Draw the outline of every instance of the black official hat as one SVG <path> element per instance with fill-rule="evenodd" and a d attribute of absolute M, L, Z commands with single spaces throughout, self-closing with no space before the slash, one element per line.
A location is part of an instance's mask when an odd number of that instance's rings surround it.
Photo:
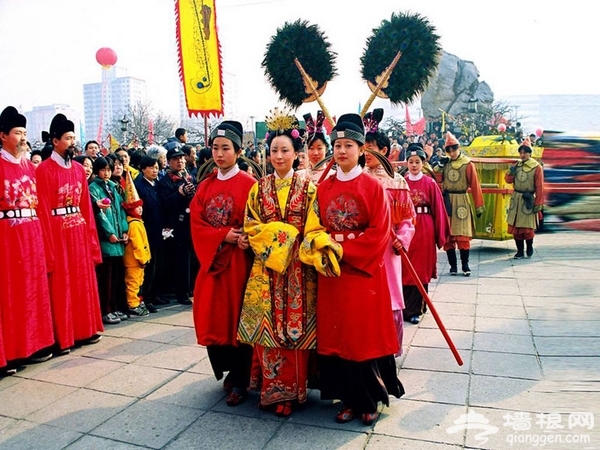
<path fill-rule="evenodd" d="M 7 106 L 0 115 L 0 132 L 9 133 L 11 129 L 19 127 L 26 128 L 26 117 L 18 113 L 17 109 L 12 106 Z"/>
<path fill-rule="evenodd" d="M 209 140 L 209 146 L 212 146 L 213 140 L 217 137 L 224 137 L 230 140 L 234 143 L 240 148 L 242 147 L 243 127 L 241 123 L 236 121 L 223 121 L 212 131 Z"/>
<path fill-rule="evenodd" d="M 65 114 L 59 113 L 54 116 L 51 122 L 50 127 L 49 134 L 51 138 L 61 139 L 64 134 L 68 132 L 74 132 L 75 128 L 74 123 L 66 118 Z"/>
<path fill-rule="evenodd" d="M 353 140 L 357 142 L 361 145 L 365 144 L 365 130 L 362 118 L 357 114 L 352 113 L 341 115 L 331 133 L 330 137 L 332 145 L 338 138 L 345 138 Z"/>
<path fill-rule="evenodd" d="M 422 161 L 424 161 L 428 158 L 423 148 L 422 144 L 418 143 L 411 143 L 408 147 L 405 154 L 406 159 L 407 159 L 411 156 L 419 156 Z"/>

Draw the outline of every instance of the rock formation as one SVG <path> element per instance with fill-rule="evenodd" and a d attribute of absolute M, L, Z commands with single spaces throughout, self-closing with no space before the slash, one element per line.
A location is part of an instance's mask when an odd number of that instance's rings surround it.
<path fill-rule="evenodd" d="M 440 109 L 452 115 L 457 115 L 468 112 L 470 104 L 477 104 L 478 108 L 489 108 L 493 102 L 494 98 L 493 92 L 486 82 L 478 80 L 479 72 L 473 62 L 462 60 L 456 56 L 443 51 L 437 71 L 432 78 L 428 87 L 421 96 L 421 107 L 426 118 L 436 118 L 441 116 Z"/>

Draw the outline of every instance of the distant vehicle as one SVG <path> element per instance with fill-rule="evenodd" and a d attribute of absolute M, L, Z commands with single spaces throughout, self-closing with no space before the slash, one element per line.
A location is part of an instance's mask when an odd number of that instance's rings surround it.
<path fill-rule="evenodd" d="M 600 133 L 592 134 L 545 131 L 538 145 L 534 146 L 532 156 L 543 164 L 544 172 L 544 212 L 540 216 L 540 229 L 556 226 L 582 230 L 600 231 Z M 477 167 L 487 211 L 483 217 L 476 220 L 476 238 L 503 240 L 513 238 L 507 231 L 506 213 L 513 188 L 504 182 L 504 175 L 508 169 L 518 158 L 518 145 L 516 141 L 497 136 L 479 136 L 468 146 L 463 147 L 464 153 L 471 157 Z"/>
<path fill-rule="evenodd" d="M 545 204 L 544 209 L 546 217 L 545 222 L 554 224 L 558 223 L 574 229 L 600 231 L 600 133 L 574 133 L 545 131 L 543 137 L 543 154 L 545 189 Z"/>

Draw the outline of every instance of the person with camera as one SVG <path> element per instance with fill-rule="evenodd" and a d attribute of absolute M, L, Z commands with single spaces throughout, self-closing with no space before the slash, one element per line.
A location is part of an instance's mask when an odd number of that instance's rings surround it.
<path fill-rule="evenodd" d="M 190 203 L 196 192 L 195 181 L 187 171 L 185 155 L 179 148 L 173 148 L 167 152 L 168 165 L 165 176 L 157 182 L 157 191 L 164 214 L 163 242 L 166 262 L 165 266 L 164 281 L 172 281 L 175 291 L 177 302 L 184 305 L 191 305 L 189 293 L 193 285 L 191 270 L 192 246 L 190 228 Z"/>
<path fill-rule="evenodd" d="M 510 202 L 507 221 L 508 225 L 508 232 L 513 235 L 517 249 L 514 259 L 532 258 L 533 252 L 533 245 L 534 231 L 538 224 L 538 213 L 542 211 L 544 197 L 543 188 L 543 170 L 541 165 L 535 160 L 531 158 L 532 152 L 531 142 L 528 136 L 521 144 L 518 149 L 520 160 L 510 167 L 509 171 L 505 175 L 505 182 L 513 184 L 514 190 Z"/>

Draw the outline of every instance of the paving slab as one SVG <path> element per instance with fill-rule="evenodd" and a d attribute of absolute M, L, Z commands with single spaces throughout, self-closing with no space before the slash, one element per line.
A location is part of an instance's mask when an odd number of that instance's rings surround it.
<path fill-rule="evenodd" d="M 165 446 L 206 412 L 198 409 L 159 402 L 155 402 L 144 400 L 140 400 L 90 432 L 90 434 L 132 444 L 158 449 Z"/>
<path fill-rule="evenodd" d="M 565 447 L 565 442 L 540 442 L 542 435 L 558 440 L 576 436 L 571 430 L 531 432 L 529 437 L 507 425 L 505 416 L 559 414 L 564 422 L 574 413 L 595 414 L 596 424 L 600 421 L 600 391 L 598 387 L 600 368 L 600 262 L 597 233 L 563 232 L 536 235 L 534 258 L 514 261 L 514 242 L 472 240 L 472 276 L 449 276 L 445 253 L 438 252 L 438 277 L 429 284 L 430 295 L 465 363 L 458 367 L 430 312 L 416 325 L 406 323 L 402 356 L 395 359 L 407 394 L 401 399 L 390 398 L 390 406 L 380 406 L 381 417 L 368 427 L 359 420 L 340 425 L 333 419 L 341 407 L 340 401 L 320 400 L 319 390 L 310 390 L 307 402 L 287 419 L 258 408 L 259 393 L 251 391 L 246 401 L 237 407 L 226 406 L 222 382 L 215 379 L 205 347 L 197 345 L 190 306 L 172 304 L 160 307 L 159 313 L 107 327 L 101 342 L 72 349 L 71 353 L 40 364 L 23 365 L 15 376 L 0 379 L 0 449 L 170 449 L 375 449 L 495 449 L 565 448 L 577 450 L 600 448 L 600 425 L 581 431 L 591 441 Z M 481 437 L 482 431 L 497 429 Z"/>
<path fill-rule="evenodd" d="M 504 353 L 480 351 L 473 351 L 472 374 L 525 379 L 535 380 L 539 380 L 542 376 L 539 362 L 536 356 L 508 353 Z"/>
<path fill-rule="evenodd" d="M 83 433 L 87 433 L 101 424 L 133 403 L 134 399 L 123 396 L 100 392 L 88 389 L 78 389 L 70 394 L 35 412 L 27 416 L 28 421 L 39 423 Z M 77 405 L 77 411 L 73 412 L 73 405 Z"/>
<path fill-rule="evenodd" d="M 474 337 L 473 350 L 492 352 L 511 353 L 515 353 L 531 355 L 536 355 L 537 351 L 534 347 L 534 342 L 531 335 L 521 335 L 481 332 L 475 332 Z"/>
<path fill-rule="evenodd" d="M 81 437 L 81 434 L 75 431 L 66 430 L 23 420 L 19 420 L 11 423 L 6 429 L 2 429 L 0 436 L 0 447 L 4 450 L 40 449 L 49 450 L 59 450 L 64 448 Z"/>
<path fill-rule="evenodd" d="M 219 449 L 229 450 L 242 449 L 264 449 L 275 433 L 281 426 L 281 422 L 244 417 L 228 414 L 209 412 L 191 425 L 166 447 L 167 450 L 180 449 L 204 449 L 208 450 Z"/>

